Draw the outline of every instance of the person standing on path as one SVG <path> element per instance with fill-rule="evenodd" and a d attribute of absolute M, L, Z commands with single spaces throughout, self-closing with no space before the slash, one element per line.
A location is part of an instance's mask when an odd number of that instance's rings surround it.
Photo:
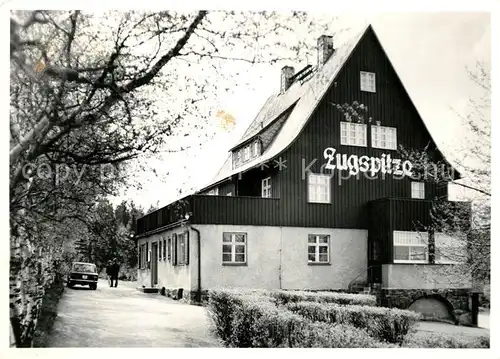
<path fill-rule="evenodd" d="M 113 287 L 113 279 L 114 281 L 114 287 L 117 287 L 118 283 L 118 278 L 119 274 L 120 266 L 118 262 L 117 258 L 114 258 L 111 267 L 111 287 Z"/>
<path fill-rule="evenodd" d="M 112 277 L 112 273 L 113 269 L 112 268 L 113 263 L 110 259 L 107 264 L 106 271 L 106 272 L 108 279 L 108 283 L 111 288 L 113 286 Z"/>

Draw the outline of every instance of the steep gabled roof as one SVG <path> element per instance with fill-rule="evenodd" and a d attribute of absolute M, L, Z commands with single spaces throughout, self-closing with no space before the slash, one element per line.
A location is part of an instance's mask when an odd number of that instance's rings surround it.
<path fill-rule="evenodd" d="M 260 156 L 255 158 L 236 169 L 232 169 L 231 153 L 213 180 L 203 189 L 209 188 L 233 176 L 259 166 L 276 157 L 288 148 L 297 137 L 305 126 L 315 110 L 334 82 L 341 69 L 342 69 L 360 41 L 368 30 L 372 31 L 380 44 L 399 80 L 405 92 L 416 111 L 419 112 L 391 62 L 371 25 L 368 25 L 348 41 L 335 49 L 334 53 L 323 66 L 318 69 L 313 76 L 302 82 L 296 82 L 284 93 L 278 93 L 269 97 L 254 120 L 247 129 L 240 140 L 233 148 L 237 148 L 259 134 L 263 128 L 267 127 L 280 115 L 293 105 L 292 111 L 270 145 Z M 432 140 L 436 144 L 423 119 L 419 114 Z"/>
<path fill-rule="evenodd" d="M 327 92 L 342 68 L 365 33 L 371 26 L 370 24 L 344 44 L 334 50 L 335 52 L 322 67 L 318 69 L 316 73 L 305 82 L 296 82 L 284 93 L 277 93 L 268 98 L 263 107 L 235 147 L 237 147 L 257 134 L 262 127 L 266 127 L 295 103 L 293 110 L 270 146 L 260 156 L 233 170 L 230 154 L 213 180 L 205 188 L 209 187 L 239 173 L 260 165 L 280 154 L 294 141 L 306 124 L 323 97 Z"/>

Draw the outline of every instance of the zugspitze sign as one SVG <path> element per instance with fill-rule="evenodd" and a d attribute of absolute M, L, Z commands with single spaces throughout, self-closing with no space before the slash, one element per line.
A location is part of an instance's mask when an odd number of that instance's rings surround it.
<path fill-rule="evenodd" d="M 380 172 L 383 174 L 390 174 L 402 176 L 412 176 L 412 165 L 410 161 L 392 158 L 390 154 L 382 154 L 380 158 L 375 157 L 371 157 L 364 155 L 359 157 L 356 155 L 336 154 L 336 149 L 329 147 L 324 150 L 324 158 L 328 160 L 324 168 L 332 170 L 336 169 L 340 171 L 345 170 L 349 170 L 350 175 L 356 175 L 360 172 L 369 172 L 371 177 Z"/>

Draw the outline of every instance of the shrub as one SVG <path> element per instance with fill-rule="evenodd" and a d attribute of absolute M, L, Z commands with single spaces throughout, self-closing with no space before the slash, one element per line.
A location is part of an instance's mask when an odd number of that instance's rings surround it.
<path fill-rule="evenodd" d="M 418 331 L 407 336 L 402 345 L 403 347 L 414 348 L 490 348 L 490 339 L 486 336 L 480 336 L 478 337 L 455 333 L 451 334 L 438 333 L 434 332 Z"/>
<path fill-rule="evenodd" d="M 342 348 L 356 347 L 360 348 L 373 347 L 387 347 L 391 345 L 382 343 L 373 338 L 365 331 L 346 325 L 333 325 L 326 323 L 314 323 L 302 316 L 291 312 L 285 308 L 276 306 L 269 298 L 258 292 L 250 293 L 243 291 L 221 290 L 211 292 L 209 298 L 209 311 L 216 327 L 216 332 L 226 345 L 232 347 L 309 347 Z"/>
<path fill-rule="evenodd" d="M 281 304 L 304 302 L 334 303 L 342 305 L 353 305 L 376 306 L 376 297 L 372 295 L 328 292 L 318 292 L 296 291 L 277 291 L 268 291 L 267 294 L 277 300 Z"/>
<path fill-rule="evenodd" d="M 208 313 L 214 324 L 215 331 L 219 338 L 228 343 L 232 330 L 232 326 L 233 314 L 238 305 L 242 305 L 239 297 L 234 292 L 227 290 L 215 290 L 209 291 L 208 302 Z"/>
<path fill-rule="evenodd" d="M 380 340 L 398 344 L 402 343 L 405 337 L 415 325 L 420 315 L 414 312 L 399 309 L 349 305 L 340 305 L 332 303 L 299 302 L 286 304 L 287 309 L 293 312 L 301 315 L 313 321 L 326 322 L 332 324 L 336 323 L 343 324 L 347 324 L 357 328 L 364 329 L 372 336 Z"/>

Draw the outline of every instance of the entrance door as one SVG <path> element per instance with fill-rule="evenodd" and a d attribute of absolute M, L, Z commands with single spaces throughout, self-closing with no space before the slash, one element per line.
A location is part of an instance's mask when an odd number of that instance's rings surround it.
<path fill-rule="evenodd" d="M 151 286 L 153 287 L 158 284 L 158 244 L 159 243 L 156 242 L 152 243 L 151 268 Z"/>

